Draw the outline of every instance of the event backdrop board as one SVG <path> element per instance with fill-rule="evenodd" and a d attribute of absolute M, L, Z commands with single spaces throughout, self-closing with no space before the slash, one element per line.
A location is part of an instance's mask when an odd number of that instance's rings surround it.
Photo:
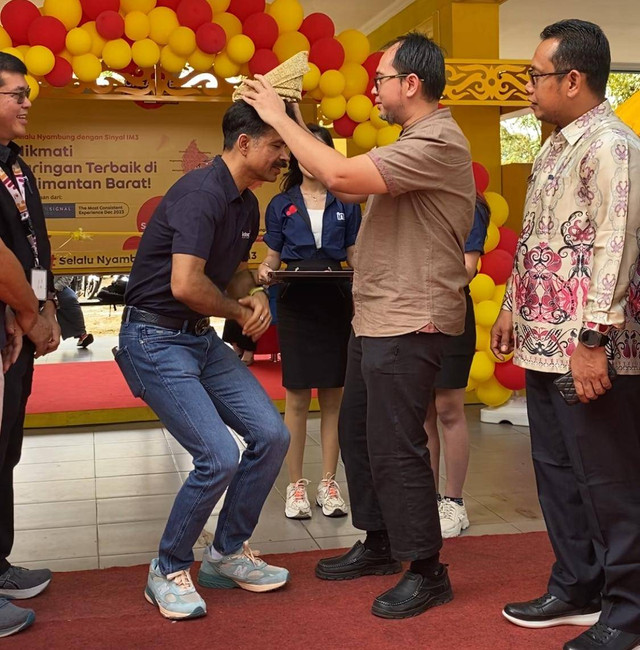
<path fill-rule="evenodd" d="M 23 156 L 33 169 L 43 201 L 54 257 L 54 270 L 59 273 L 107 272 L 128 271 L 134 258 L 139 237 L 164 193 L 183 174 L 205 164 L 222 151 L 221 119 L 229 104 L 222 102 L 195 102 L 169 103 L 145 109 L 131 101 L 39 99 L 30 111 L 28 133 L 19 143 L 23 148 Z M 263 213 L 269 200 L 278 190 L 278 184 L 266 184 L 256 191 Z M 258 240 L 251 253 L 252 261 L 261 260 L 264 254 L 264 244 Z M 310 105 L 304 113 L 313 111 Z"/>

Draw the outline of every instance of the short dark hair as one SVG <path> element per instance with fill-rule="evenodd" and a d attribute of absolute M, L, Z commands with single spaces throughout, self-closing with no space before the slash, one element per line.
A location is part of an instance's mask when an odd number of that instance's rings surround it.
<path fill-rule="evenodd" d="M 392 64 L 399 74 L 416 74 L 422 81 L 422 90 L 424 97 L 430 101 L 438 101 L 443 94 L 446 82 L 444 56 L 442 50 L 435 42 L 419 32 L 411 32 L 398 37 L 386 45 L 384 49 L 388 49 L 399 42 L 400 46 L 396 52 Z"/>
<path fill-rule="evenodd" d="M 283 177 L 281 183 L 281 187 L 282 191 L 287 192 L 293 187 L 302 183 L 303 177 L 298 161 L 293 155 L 290 155 L 289 165 L 289 169 Z M 312 134 L 320 139 L 330 147 L 335 148 L 332 137 L 327 129 L 313 123 L 308 123 L 307 127 Z"/>
<path fill-rule="evenodd" d="M 542 40 L 554 39 L 558 40 L 558 46 L 552 58 L 552 62 L 557 70 L 576 70 L 585 74 L 588 87 L 597 95 L 604 97 L 610 69 L 611 59 L 609 43 L 607 38 L 601 28 L 593 23 L 577 19 L 566 19 L 545 27 L 540 36 Z"/>
<path fill-rule="evenodd" d="M 1 73 L 5 72 L 26 75 L 27 71 L 26 65 L 18 58 L 10 54 L 4 52 L 0 52 L 0 86 L 4 85 L 4 80 Z"/>

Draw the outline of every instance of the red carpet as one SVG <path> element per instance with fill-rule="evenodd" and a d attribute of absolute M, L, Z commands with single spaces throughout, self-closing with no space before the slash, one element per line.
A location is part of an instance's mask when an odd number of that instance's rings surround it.
<path fill-rule="evenodd" d="M 529 631 L 508 623 L 500 613 L 505 602 L 533 598 L 544 593 L 552 554 L 544 532 L 446 540 L 442 560 L 448 563 L 455 595 L 453 602 L 412 619 L 388 621 L 370 615 L 371 600 L 398 581 L 398 576 L 370 577 L 338 583 L 320 581 L 312 574 L 317 559 L 335 554 L 333 550 L 270 556 L 270 562 L 288 567 L 293 580 L 282 590 L 258 595 L 238 589 L 222 590 L 199 589 L 209 608 L 205 618 L 175 623 L 165 620 L 143 597 L 147 566 L 56 574 L 50 588 L 38 598 L 20 603 L 35 608 L 37 619 L 33 627 L 11 638 L 7 647 L 26 649 L 56 648 L 89 649 L 123 648 L 246 649 L 318 650 L 339 649 L 504 650 L 535 650 L 560 649 L 565 641 L 576 636 L 584 629 L 571 626 Z"/>

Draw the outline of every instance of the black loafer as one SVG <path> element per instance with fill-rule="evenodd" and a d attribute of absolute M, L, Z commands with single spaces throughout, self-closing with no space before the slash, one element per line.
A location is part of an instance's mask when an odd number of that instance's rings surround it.
<path fill-rule="evenodd" d="M 582 607 L 577 607 L 572 604 L 564 602 L 549 592 L 538 598 L 527 602 L 511 603 L 506 605 L 503 610 L 503 616 L 516 625 L 528 628 L 543 628 L 561 625 L 569 625 L 590 626 L 595 624 L 599 619 L 601 606 L 599 600 Z"/>
<path fill-rule="evenodd" d="M 417 616 L 430 608 L 450 602 L 454 598 L 446 567 L 441 565 L 431 579 L 407 570 L 397 585 L 376 598 L 372 606 L 372 613 L 377 616 L 389 619 L 399 619 Z"/>
<path fill-rule="evenodd" d="M 597 623 L 574 639 L 566 643 L 563 647 L 564 650 L 632 650 L 640 646 L 640 634 L 627 633 L 617 629 L 612 628 L 601 622 Z"/>
<path fill-rule="evenodd" d="M 389 554 L 381 554 L 368 549 L 358 540 L 351 549 L 342 555 L 323 559 L 318 562 L 315 571 L 317 577 L 326 580 L 347 580 L 369 575 L 385 575 L 399 573 L 402 568 L 401 562 L 393 559 Z"/>

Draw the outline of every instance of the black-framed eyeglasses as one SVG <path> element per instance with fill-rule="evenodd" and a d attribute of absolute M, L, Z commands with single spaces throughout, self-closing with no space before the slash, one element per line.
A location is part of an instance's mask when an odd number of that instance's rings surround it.
<path fill-rule="evenodd" d="M 537 79 L 541 77 L 554 76 L 563 76 L 571 72 L 571 70 L 559 71 L 552 72 L 548 73 L 537 73 L 530 69 L 526 71 L 530 78 L 531 84 L 535 87 L 537 83 Z"/>
<path fill-rule="evenodd" d="M 383 80 L 395 78 L 404 78 L 408 77 L 411 73 L 401 73 L 403 74 L 383 75 L 377 76 L 373 78 L 373 82 L 377 92 L 378 91 Z M 420 81 L 424 82 L 424 79 L 418 78 Z"/>
<path fill-rule="evenodd" d="M 0 91 L 0 94 L 5 95 L 12 95 L 18 104 L 23 104 L 26 98 L 29 98 L 31 93 L 31 89 L 32 88 L 28 87 L 23 89 L 15 91 Z"/>

